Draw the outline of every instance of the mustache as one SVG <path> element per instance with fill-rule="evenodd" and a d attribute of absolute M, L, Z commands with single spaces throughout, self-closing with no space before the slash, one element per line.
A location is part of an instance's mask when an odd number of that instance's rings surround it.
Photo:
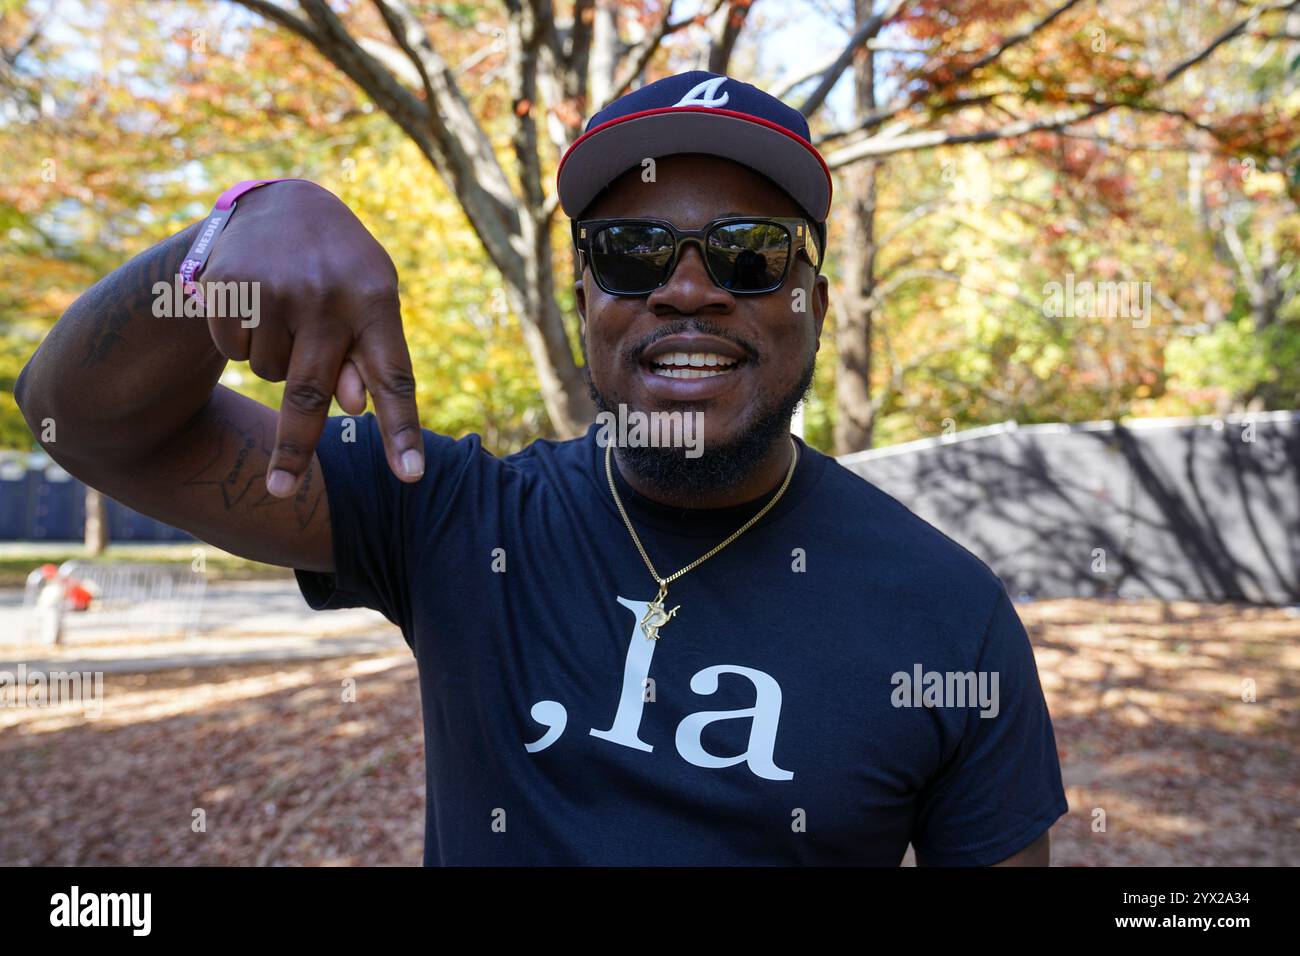
<path fill-rule="evenodd" d="M 754 345 L 725 327 L 700 318 L 689 318 L 666 323 L 658 327 L 654 332 L 635 343 L 626 347 L 623 353 L 623 363 L 626 369 L 633 370 L 639 368 L 645 351 L 657 342 L 670 336 L 692 332 L 703 335 L 708 335 L 727 340 L 743 350 L 748 362 L 758 363 L 761 358 L 759 351 Z"/>

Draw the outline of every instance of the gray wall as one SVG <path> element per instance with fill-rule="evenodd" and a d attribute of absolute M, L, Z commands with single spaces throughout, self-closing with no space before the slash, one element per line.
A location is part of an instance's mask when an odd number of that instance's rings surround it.
<path fill-rule="evenodd" d="M 983 559 L 1004 581 L 1014 597 L 1112 596 L 1283 604 L 1300 604 L 1300 412 L 1274 412 L 1216 420 L 1172 419 L 1080 425 L 998 426 L 844 457 L 840 460 Z"/>

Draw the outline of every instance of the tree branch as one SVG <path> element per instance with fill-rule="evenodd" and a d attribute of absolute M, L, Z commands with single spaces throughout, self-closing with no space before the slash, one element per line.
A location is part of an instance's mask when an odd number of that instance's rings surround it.
<path fill-rule="evenodd" d="M 920 132 L 890 137 L 874 137 L 825 155 L 826 164 L 832 169 L 839 168 L 860 160 L 904 152 L 931 149 L 943 146 L 969 144 L 1021 137 L 1034 132 L 1056 130 L 1081 123 L 1113 108 L 1113 103 L 1080 112 L 1075 111 L 1035 120 L 1021 120 L 999 127 L 962 134 L 945 132 L 941 130 Z"/>
<path fill-rule="evenodd" d="M 707 69 L 712 73 L 726 74 L 731 56 L 750 9 L 755 0 L 729 0 L 725 14 L 716 13 L 721 9 L 721 3 L 716 3 L 710 16 L 718 15 L 722 18 L 710 44 Z"/>
<path fill-rule="evenodd" d="M 616 79 L 607 101 L 599 105 L 593 112 L 597 112 L 625 93 L 645 68 L 665 37 L 674 29 L 679 29 L 692 21 L 684 21 L 675 25 L 671 21 L 673 0 L 663 0 L 663 8 L 658 22 L 653 30 L 638 44 L 627 53 L 627 66 L 621 71 L 622 75 Z"/>
<path fill-rule="evenodd" d="M 1008 36 L 1005 40 L 982 57 L 958 71 L 941 85 L 946 86 L 958 82 L 997 60 L 1011 48 L 1022 43 L 1031 38 L 1079 3 L 1082 0 L 1067 0 L 1044 17 L 1021 30 Z"/>
<path fill-rule="evenodd" d="M 309 23 L 270 0 L 235 0 L 242 6 L 291 31 L 319 48 L 323 38 Z"/>
<path fill-rule="evenodd" d="M 404 0 L 372 0 L 394 39 L 418 73 L 427 99 L 426 126 L 436 146 L 437 167 L 458 197 L 493 262 L 507 276 L 517 264 L 510 253 L 510 236 L 518 231 L 518 201 L 492 149 L 492 144 L 471 110 L 449 66 L 433 47 L 430 37 Z M 324 0 L 299 0 L 304 3 L 324 6 Z"/>
<path fill-rule="evenodd" d="M 1128 107 L 1138 110 L 1173 112 L 1137 104 L 1106 102 L 1081 111 L 1065 112 L 1037 119 L 1022 119 L 999 127 L 967 133 L 951 133 L 940 130 L 909 133 L 888 137 L 874 136 L 829 153 L 825 158 L 830 169 L 839 168 L 861 160 L 902 152 L 1015 138 L 1042 131 L 1059 131 L 1088 121 L 1115 108 Z M 1300 0 L 1292 0 L 1284 5 L 1254 8 L 1250 14 L 1218 35 L 1201 50 L 1170 67 L 1150 89 L 1148 94 L 1164 86 L 1192 67 L 1204 61 L 1220 47 L 1234 38 L 1243 35 L 1263 14 L 1300 8 Z M 895 107 L 885 113 L 899 112 L 903 107 Z"/>
<path fill-rule="evenodd" d="M 884 9 L 864 22 L 851 37 L 841 52 L 822 74 L 820 82 L 799 108 L 802 115 L 808 117 L 821 107 L 842 75 L 852 62 L 855 53 L 871 39 L 875 37 L 883 27 L 899 15 L 907 0 L 891 0 Z"/>
<path fill-rule="evenodd" d="M 575 77 L 580 77 L 582 86 L 581 93 L 585 95 L 587 74 L 594 16 L 594 8 L 596 0 L 574 0 L 574 19 L 565 56 L 566 71 Z M 570 95 L 574 95 L 578 91 L 569 90 Z"/>
<path fill-rule="evenodd" d="M 1288 11 L 1300 8 L 1300 0 L 1291 0 L 1291 2 L 1275 6 L 1261 6 L 1254 8 L 1251 14 L 1220 34 L 1200 52 L 1177 64 L 1164 75 L 1163 82 L 1167 83 L 1182 73 L 1206 59 L 1220 46 L 1245 32 L 1262 16 L 1268 13 Z"/>

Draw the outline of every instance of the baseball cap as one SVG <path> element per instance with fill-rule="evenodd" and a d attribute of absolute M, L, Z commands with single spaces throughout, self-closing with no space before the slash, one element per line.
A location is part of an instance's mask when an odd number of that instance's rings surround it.
<path fill-rule="evenodd" d="M 685 153 L 701 153 L 732 160 L 765 176 L 790 195 L 814 222 L 821 249 L 825 250 L 825 221 L 829 213 L 832 188 L 829 169 L 809 138 L 808 124 L 801 113 L 751 84 L 708 71 L 690 71 L 661 79 L 625 94 L 592 116 L 583 134 L 568 148 L 559 163 L 557 189 L 562 210 L 575 219 L 607 185 L 645 159 Z"/>

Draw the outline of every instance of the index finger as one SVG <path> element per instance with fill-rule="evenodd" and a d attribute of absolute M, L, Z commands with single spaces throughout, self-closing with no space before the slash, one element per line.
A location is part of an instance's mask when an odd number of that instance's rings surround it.
<path fill-rule="evenodd" d="M 415 400 L 416 385 L 408 349 L 399 323 L 384 322 L 370 325 L 362 334 L 351 354 L 351 358 L 373 400 L 390 468 L 399 479 L 410 482 L 417 481 L 424 473 L 424 443 Z"/>
<path fill-rule="evenodd" d="M 293 342 L 278 421 L 276 438 L 269 466 L 267 480 L 268 492 L 278 497 L 290 497 L 310 463 L 325 423 L 348 344 L 345 339 L 300 333 Z"/>

